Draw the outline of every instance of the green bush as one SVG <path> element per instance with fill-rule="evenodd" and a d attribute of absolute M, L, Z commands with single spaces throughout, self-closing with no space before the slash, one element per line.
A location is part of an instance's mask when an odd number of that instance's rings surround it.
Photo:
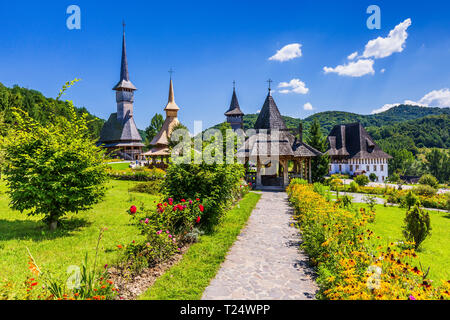
<path fill-rule="evenodd" d="M 193 199 L 200 198 L 205 207 L 206 214 L 203 222 L 206 228 L 210 229 L 218 223 L 225 209 L 235 202 L 240 195 L 241 179 L 244 178 L 245 171 L 244 166 L 237 164 L 227 165 L 209 164 L 204 163 L 200 164 L 173 164 L 168 168 L 163 192 L 167 197 L 171 197 L 176 201 L 183 199 Z"/>
<path fill-rule="evenodd" d="M 430 197 L 435 195 L 437 192 L 438 191 L 434 188 L 428 185 L 419 185 L 419 186 L 414 188 L 413 191 L 415 194 L 420 195 L 426 196 Z"/>
<path fill-rule="evenodd" d="M 377 179 L 377 175 L 375 173 L 371 173 L 369 176 L 370 181 L 375 182 Z"/>
<path fill-rule="evenodd" d="M 163 180 L 152 180 L 154 181 L 142 182 L 138 183 L 129 189 L 130 192 L 134 192 L 145 193 L 149 194 L 156 195 L 161 193 L 162 189 Z"/>
<path fill-rule="evenodd" d="M 433 188 L 437 188 L 439 184 L 438 181 L 433 175 L 429 174 L 424 174 L 419 180 L 419 184 L 423 185 L 427 185 Z"/>
<path fill-rule="evenodd" d="M 325 197 L 327 193 L 328 189 L 326 186 L 321 183 L 317 182 L 313 184 L 313 188 L 314 192 L 315 192 Z"/>
<path fill-rule="evenodd" d="M 354 180 L 359 186 L 366 186 L 369 182 L 369 178 L 365 175 L 359 175 L 355 177 Z"/>
<path fill-rule="evenodd" d="M 349 191 L 352 192 L 358 192 L 359 190 L 359 186 L 356 182 L 352 181 L 349 186 Z"/>
<path fill-rule="evenodd" d="M 417 203 L 413 208 L 407 211 L 405 219 L 405 224 L 403 228 L 403 234 L 408 241 L 415 241 L 415 248 L 418 249 L 420 245 L 426 238 L 430 234 L 431 228 L 430 221 L 430 217 L 428 213 L 421 209 Z"/>
<path fill-rule="evenodd" d="M 419 203 L 420 206 L 419 199 L 411 190 L 404 196 L 400 198 L 401 207 L 407 208 L 409 211 L 411 207 L 412 207 Z"/>
<path fill-rule="evenodd" d="M 291 180 L 290 183 L 290 184 L 294 184 L 292 185 L 297 184 L 304 185 L 308 184 L 308 181 L 304 179 L 299 178 L 295 178 Z"/>

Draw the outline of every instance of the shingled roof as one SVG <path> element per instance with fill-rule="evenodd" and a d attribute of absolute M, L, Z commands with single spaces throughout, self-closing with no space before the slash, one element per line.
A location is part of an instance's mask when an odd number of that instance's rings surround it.
<path fill-rule="evenodd" d="M 314 157 L 322 155 L 322 153 L 309 145 L 298 139 L 292 134 L 286 131 L 279 131 L 278 135 L 272 131 L 270 134 L 261 132 L 253 135 L 249 137 L 238 151 L 238 157 L 272 156 L 279 156 L 296 158 L 307 157 Z"/>
<path fill-rule="evenodd" d="M 233 93 L 231 102 L 229 110 L 225 113 L 225 116 L 244 116 L 244 113 L 241 111 L 238 100 L 236 95 L 235 88 L 233 88 Z"/>
<path fill-rule="evenodd" d="M 361 159 L 374 158 L 392 158 L 389 154 L 385 153 L 374 141 L 372 138 L 360 123 L 350 123 L 352 124 L 337 125 L 333 127 L 328 137 L 329 149 L 327 152 L 330 156 L 341 156 L 349 158 Z"/>
<path fill-rule="evenodd" d="M 268 95 L 254 128 L 260 131 L 249 137 L 238 151 L 238 158 L 245 158 L 259 156 L 271 156 L 293 158 L 305 158 L 321 156 L 321 152 L 302 141 L 303 133 L 302 125 L 299 129 L 300 139 L 296 138 L 287 128 L 281 115 L 269 90 Z"/>
<path fill-rule="evenodd" d="M 269 130 L 271 129 L 284 130 L 288 130 L 286 125 L 271 94 L 269 89 L 269 94 L 268 94 L 260 113 L 254 126 L 255 129 L 265 129 Z"/>
<path fill-rule="evenodd" d="M 129 116 L 124 119 L 123 122 L 117 119 L 117 113 L 112 113 L 102 128 L 99 139 L 98 144 L 107 146 L 110 145 L 119 146 L 116 144 L 124 144 L 128 146 L 144 146 L 142 139 L 139 133 L 133 118 Z"/>

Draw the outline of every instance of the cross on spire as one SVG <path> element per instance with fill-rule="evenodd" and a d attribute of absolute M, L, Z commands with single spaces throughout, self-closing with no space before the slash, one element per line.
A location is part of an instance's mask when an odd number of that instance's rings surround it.
<path fill-rule="evenodd" d="M 233 89 L 234 91 L 236 86 L 236 82 L 234 79 L 233 81 Z"/>
<path fill-rule="evenodd" d="M 268 87 L 270 93 L 271 89 L 271 85 L 273 81 L 273 80 L 269 78 L 267 81 L 269 84 L 269 89 Z"/>
<path fill-rule="evenodd" d="M 173 75 L 174 71 L 171 67 L 168 72 L 169 72 L 170 76 L 170 80 L 172 77 L 172 73 Z"/>
<path fill-rule="evenodd" d="M 123 32 L 125 32 L 125 30 L 126 24 L 124 19 L 122 23 L 123 28 Z"/>

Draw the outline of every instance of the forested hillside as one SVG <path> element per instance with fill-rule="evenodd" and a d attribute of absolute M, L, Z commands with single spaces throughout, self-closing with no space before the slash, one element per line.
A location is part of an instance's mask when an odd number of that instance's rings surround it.
<path fill-rule="evenodd" d="M 66 102 L 56 100 L 51 98 L 47 98 L 38 91 L 15 86 L 12 88 L 8 88 L 0 83 L 0 112 L 3 113 L 4 119 L 6 123 L 12 123 L 13 120 L 13 116 L 11 111 L 13 107 L 17 107 L 28 113 L 31 117 L 39 122 L 44 124 L 50 120 L 52 114 L 67 117 L 69 116 L 65 106 Z M 97 138 L 103 125 L 104 121 L 92 115 L 84 108 L 76 108 L 79 114 L 84 113 L 88 113 L 89 127 L 92 132 L 92 137 Z"/>

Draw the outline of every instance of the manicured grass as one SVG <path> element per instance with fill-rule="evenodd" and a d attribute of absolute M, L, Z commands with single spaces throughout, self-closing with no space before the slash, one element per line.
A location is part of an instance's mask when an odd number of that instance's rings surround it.
<path fill-rule="evenodd" d="M 431 234 L 422 244 L 417 252 L 419 260 L 425 270 L 430 266 L 429 278 L 440 283 L 441 280 L 450 280 L 450 213 L 446 212 L 429 211 L 431 219 L 431 225 L 432 229 Z M 374 224 L 370 225 L 375 234 L 379 236 L 387 243 L 400 241 L 404 240 L 402 233 L 402 228 L 406 210 L 398 207 L 385 207 L 382 205 L 376 205 L 376 219 Z M 359 203 L 358 206 L 366 206 Z"/>
<path fill-rule="evenodd" d="M 129 168 L 129 163 L 108 163 L 109 166 L 115 170 L 124 170 Z"/>
<path fill-rule="evenodd" d="M 253 193 L 249 193 L 239 204 L 227 213 L 222 222 L 212 234 L 202 235 L 197 243 L 192 245 L 179 263 L 173 267 L 156 281 L 152 287 L 138 298 L 142 300 L 197 300 L 201 298 L 204 291 L 218 271 L 227 253 L 239 234 L 242 228 L 246 223 L 253 209 L 261 197 L 261 194 Z"/>
<path fill-rule="evenodd" d="M 101 226 L 109 228 L 104 234 L 99 252 L 98 265 L 100 270 L 104 265 L 113 263 L 119 254 L 117 245 L 129 243 L 133 240 L 138 238 L 139 232 L 137 228 L 130 224 L 130 219 L 126 211 L 134 203 L 138 208 L 143 201 L 149 206 L 157 200 L 156 196 L 137 193 L 129 193 L 128 188 L 137 182 L 111 180 L 108 184 L 109 188 L 103 202 L 96 205 L 91 210 L 77 214 L 70 214 L 63 227 L 51 233 L 41 221 L 41 217 L 30 217 L 23 213 L 12 211 L 8 206 L 5 182 L 0 180 L 0 284 L 6 280 L 20 285 L 30 273 L 27 267 L 27 247 L 28 247 L 42 270 L 51 272 L 57 279 L 67 279 L 66 271 L 68 266 L 73 265 L 80 266 L 87 251 L 91 262 L 94 258 L 97 240 Z"/>

